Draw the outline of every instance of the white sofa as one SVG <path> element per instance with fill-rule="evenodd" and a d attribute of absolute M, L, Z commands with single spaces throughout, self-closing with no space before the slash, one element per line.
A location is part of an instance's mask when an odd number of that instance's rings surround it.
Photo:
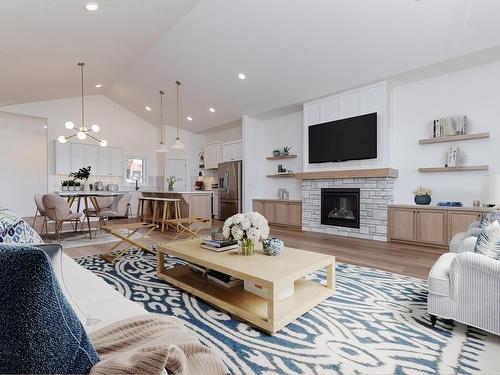
<path fill-rule="evenodd" d="M 480 232 L 479 223 L 473 223 L 466 232 L 455 235 L 450 244 L 450 252 L 441 255 L 431 269 L 428 280 L 429 295 L 427 304 L 433 327 L 437 317 L 450 319 L 500 335 L 500 261 L 488 257 L 474 252 L 474 247 Z"/>

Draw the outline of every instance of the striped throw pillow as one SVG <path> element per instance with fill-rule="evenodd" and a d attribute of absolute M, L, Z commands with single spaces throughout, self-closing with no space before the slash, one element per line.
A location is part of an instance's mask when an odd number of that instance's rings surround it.
<path fill-rule="evenodd" d="M 500 211 L 490 211 L 488 212 L 483 214 L 480 224 L 480 227 L 483 229 L 487 227 L 487 226 L 495 221 L 500 220 Z"/>
<path fill-rule="evenodd" d="M 476 243 L 475 247 L 474 252 L 487 256 L 491 258 L 499 260 L 500 258 L 500 225 L 498 221 L 495 221 L 485 227 L 481 232 Z"/>

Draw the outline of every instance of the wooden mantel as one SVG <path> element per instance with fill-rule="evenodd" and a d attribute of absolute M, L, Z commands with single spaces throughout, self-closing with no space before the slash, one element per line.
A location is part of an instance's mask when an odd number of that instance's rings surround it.
<path fill-rule="evenodd" d="M 321 179 L 350 178 L 363 178 L 384 177 L 397 178 L 400 172 L 396 169 L 388 168 L 378 168 L 376 169 L 361 169 L 345 170 L 327 171 L 305 172 L 295 173 L 295 177 L 302 180 Z"/>

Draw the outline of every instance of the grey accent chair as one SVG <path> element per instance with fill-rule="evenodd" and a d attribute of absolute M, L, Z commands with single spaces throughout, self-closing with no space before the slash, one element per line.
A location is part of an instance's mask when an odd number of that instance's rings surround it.
<path fill-rule="evenodd" d="M 436 325 L 437 317 L 450 319 L 500 335 L 500 261 L 481 254 L 475 253 L 474 249 L 481 230 L 478 222 L 471 224 L 466 232 L 456 234 L 450 244 L 450 252 L 441 255 L 432 267 L 428 279 L 428 286 L 429 292 L 427 305 L 432 325 Z"/>
<path fill-rule="evenodd" d="M 96 229 L 96 233 L 102 225 L 105 225 L 109 218 L 115 219 L 116 218 L 126 217 L 129 221 L 130 215 L 130 206 L 132 195 L 130 192 L 123 195 L 118 201 L 118 202 L 111 207 L 105 208 L 101 208 L 99 204 L 99 211 L 97 212 L 94 210 L 92 211 L 84 209 L 84 214 L 87 215 L 97 217 L 99 218 L 99 225 Z"/>
<path fill-rule="evenodd" d="M 79 212 L 75 213 L 72 212 L 68 203 L 65 199 L 55 194 L 47 194 L 42 197 L 43 208 L 44 207 L 47 218 L 55 222 L 55 236 L 60 240 L 64 222 L 71 222 L 75 221 L 74 231 L 77 228 L 80 218 L 83 214 Z"/>

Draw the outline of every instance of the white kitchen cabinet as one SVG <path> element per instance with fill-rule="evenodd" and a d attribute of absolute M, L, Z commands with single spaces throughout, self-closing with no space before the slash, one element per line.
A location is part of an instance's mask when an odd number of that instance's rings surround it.
<path fill-rule="evenodd" d="M 100 147 L 98 151 L 98 175 L 103 176 L 108 176 L 110 172 L 110 149 L 111 148 L 105 147 L 106 148 Z"/>
<path fill-rule="evenodd" d="M 122 177 L 124 176 L 125 169 L 124 166 L 125 161 L 124 160 L 123 150 L 121 148 L 111 147 L 110 148 L 110 171 L 109 175 L 113 176 Z"/>
<path fill-rule="evenodd" d="M 63 144 L 55 141 L 55 174 L 67 175 L 78 170 L 83 167 L 91 166 L 91 175 L 98 176 L 111 176 L 124 177 L 125 168 L 125 163 L 123 149 L 118 147 L 101 147 L 95 144 L 72 143 L 70 142 Z"/>
<path fill-rule="evenodd" d="M 68 175 L 71 171 L 71 143 L 65 143 L 63 144 L 56 141 L 55 146 L 55 174 Z"/>
<path fill-rule="evenodd" d="M 87 145 L 89 144 L 85 145 L 85 167 L 90 166 L 91 168 L 91 175 L 95 175 L 98 173 L 99 165 L 99 150 L 100 146 L 96 145 Z"/>
<path fill-rule="evenodd" d="M 214 169 L 218 168 L 218 164 L 222 161 L 222 152 L 221 148 L 222 144 L 221 142 L 213 142 L 215 143 L 206 144 L 204 148 L 204 157 L 205 169 Z"/>
<path fill-rule="evenodd" d="M 222 144 L 222 161 L 225 162 L 239 160 L 243 159 L 242 158 L 242 141 L 240 140 L 241 141 L 227 142 Z"/>
<path fill-rule="evenodd" d="M 75 172 L 79 170 L 80 168 L 85 167 L 86 167 L 85 160 L 85 145 L 83 144 L 72 143 L 71 146 L 71 172 Z"/>

